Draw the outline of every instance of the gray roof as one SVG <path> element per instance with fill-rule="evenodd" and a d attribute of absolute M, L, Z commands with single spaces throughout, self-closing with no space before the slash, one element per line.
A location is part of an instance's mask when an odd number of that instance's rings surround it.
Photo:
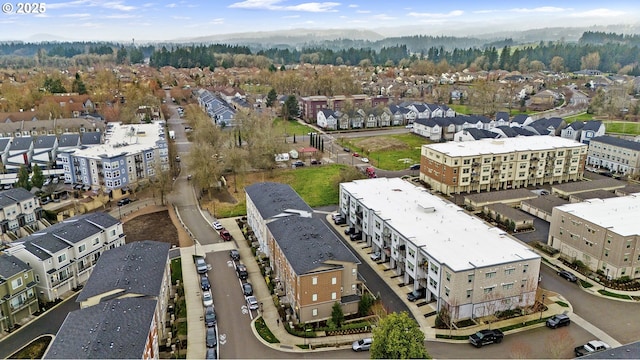
<path fill-rule="evenodd" d="M 511 220 L 515 222 L 528 221 L 533 221 L 534 217 L 520 210 L 514 208 L 505 204 L 499 203 L 494 204 L 487 205 L 487 208 L 499 214 L 503 217 L 506 217 Z"/>
<path fill-rule="evenodd" d="M 534 208 L 539 209 L 551 215 L 553 207 L 560 206 L 564 205 L 569 203 L 569 201 L 563 199 L 556 196 L 550 195 L 540 196 L 536 198 L 522 201 L 522 203 L 526 203 L 530 205 L 530 206 Z"/>
<path fill-rule="evenodd" d="M 68 147 L 79 146 L 80 135 L 78 134 L 64 134 L 59 137 L 59 147 Z"/>
<path fill-rule="evenodd" d="M 509 113 L 505 112 L 497 112 L 495 117 L 496 121 L 501 120 L 505 120 L 503 121 L 509 122 Z"/>
<path fill-rule="evenodd" d="M 24 188 L 18 187 L 19 188 L 14 188 L 0 192 L 0 209 L 10 205 L 14 205 L 22 201 L 33 199 L 35 196 Z"/>
<path fill-rule="evenodd" d="M 30 269 L 28 265 L 13 255 L 9 255 L 2 252 L 0 252 L 0 284 L 1 284 L 7 281 L 11 278 L 21 273 Z"/>
<path fill-rule="evenodd" d="M 614 192 L 606 190 L 598 189 L 595 190 L 583 192 L 576 194 L 571 195 L 573 198 L 578 199 L 582 201 L 590 199 L 605 199 L 609 198 L 618 197 L 617 196 Z"/>
<path fill-rule="evenodd" d="M 602 136 L 596 137 L 591 139 L 591 142 L 599 142 L 615 146 L 633 150 L 640 151 L 640 142 L 633 141 L 605 135 L 606 136 Z"/>
<path fill-rule="evenodd" d="M 467 129 L 462 130 L 468 132 L 475 140 L 490 138 L 495 138 L 499 136 L 499 134 L 498 133 L 487 130 L 474 128 L 465 128 Z"/>
<path fill-rule="evenodd" d="M 101 232 L 101 231 L 118 223 L 120 221 L 105 213 L 98 212 L 77 216 L 43 229 L 19 240 L 24 243 L 26 249 L 41 259 L 46 259 L 50 258 L 52 254 L 69 247 L 74 243 Z"/>
<path fill-rule="evenodd" d="M 65 319 L 44 358 L 51 359 L 140 359 L 145 356 L 145 346 L 149 336 L 149 330 L 153 321 L 157 301 L 152 299 L 127 298 L 125 299 L 114 299 L 101 304 L 70 312 Z"/>
<path fill-rule="evenodd" d="M 316 218 L 308 218 L 293 215 L 270 222 L 267 226 L 281 250 L 297 275 L 303 275 L 328 266 L 339 266 L 326 263 L 331 260 L 337 261 L 359 263 L 358 259 L 328 227 L 324 222 Z"/>
<path fill-rule="evenodd" d="M 260 214 L 263 219 L 267 219 L 279 214 L 283 213 L 288 209 L 300 210 L 309 212 L 313 211 L 288 184 L 268 182 L 259 183 L 253 184 L 245 188 L 245 191 L 255 205 Z"/>
<path fill-rule="evenodd" d="M 620 189 L 616 189 L 616 193 L 624 195 L 627 195 L 636 193 L 640 193 L 640 185 L 628 184 L 630 185 L 626 185 L 624 188 Z"/>
<path fill-rule="evenodd" d="M 475 203 L 490 203 L 511 202 L 515 200 L 526 198 L 534 198 L 538 196 L 538 195 L 530 190 L 522 188 L 514 189 L 495 191 L 476 193 L 469 194 L 464 196 L 465 200 L 468 200 Z"/>
<path fill-rule="evenodd" d="M 32 143 L 33 143 L 33 138 L 31 137 L 14 137 L 11 144 L 10 149 L 11 150 L 26 150 L 30 148 Z"/>
<path fill-rule="evenodd" d="M 34 148 L 38 149 L 43 148 L 47 149 L 52 148 L 53 148 L 57 139 L 58 138 L 54 135 L 44 135 L 46 136 L 41 136 L 37 137 L 34 143 Z"/>
<path fill-rule="evenodd" d="M 156 297 L 160 295 L 165 271 L 167 266 L 170 244 L 161 242 L 146 240 L 131 243 L 105 251 L 101 256 L 96 264 L 91 276 L 78 296 L 76 301 L 80 302 L 117 289 L 121 290 L 114 296 L 132 295 Z"/>
<path fill-rule="evenodd" d="M 11 138 L 0 138 L 0 150 L 3 150 L 7 148 L 7 144 L 11 141 Z"/>
<path fill-rule="evenodd" d="M 515 115 L 512 119 L 511 122 L 517 123 L 522 125 L 530 116 L 525 114 L 517 114 L 519 115 Z"/>
<path fill-rule="evenodd" d="M 84 145 L 97 145 L 101 144 L 101 138 L 102 134 L 99 132 L 86 132 L 81 134 L 81 144 Z"/>
<path fill-rule="evenodd" d="M 580 121 L 575 121 L 567 126 L 567 128 L 570 128 L 575 130 L 579 130 L 583 128 L 585 124 L 584 122 Z"/>
<path fill-rule="evenodd" d="M 589 181 L 572 182 L 560 184 L 553 185 L 552 190 L 554 189 L 563 192 L 570 193 L 577 193 L 600 189 L 609 189 L 622 188 L 626 185 L 625 182 L 609 178 L 604 179 Z"/>
<path fill-rule="evenodd" d="M 586 130 L 598 131 L 602 125 L 602 122 L 600 121 L 595 120 L 591 120 L 586 122 L 585 123 L 583 129 Z"/>

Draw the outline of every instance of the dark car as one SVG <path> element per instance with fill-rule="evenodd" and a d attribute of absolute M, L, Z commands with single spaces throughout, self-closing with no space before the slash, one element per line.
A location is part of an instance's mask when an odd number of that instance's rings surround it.
<path fill-rule="evenodd" d="M 303 167 L 305 164 L 301 161 L 299 160 L 294 162 L 291 164 L 295 167 Z"/>
<path fill-rule="evenodd" d="M 217 335 L 215 327 L 209 327 L 208 329 L 207 327 L 206 340 L 206 345 L 208 348 L 212 348 L 217 346 Z"/>
<path fill-rule="evenodd" d="M 119 200 L 118 199 L 117 206 L 122 206 L 131 203 L 131 199 L 127 197 L 126 197 Z"/>
<path fill-rule="evenodd" d="M 216 309 L 212 306 L 208 306 L 205 310 L 205 323 L 207 327 L 212 327 L 216 325 L 217 321 L 215 310 Z"/>
<path fill-rule="evenodd" d="M 208 265 L 204 259 L 205 258 L 199 257 L 198 256 L 195 260 L 195 263 L 197 271 L 199 274 L 203 274 L 207 273 L 208 269 Z"/>
<path fill-rule="evenodd" d="M 556 273 L 560 276 L 564 278 L 568 281 L 572 282 L 576 282 L 577 281 L 577 277 L 572 273 L 568 271 L 564 270 L 563 270 Z"/>
<path fill-rule="evenodd" d="M 494 343 L 499 343 L 503 340 L 504 335 L 501 330 L 497 329 L 491 330 L 483 330 L 479 331 L 474 334 L 469 336 L 469 342 L 473 345 L 478 348 L 482 347 L 484 345 Z"/>
<path fill-rule="evenodd" d="M 342 149 L 346 152 L 350 152 L 351 151 L 350 148 L 346 147 L 345 147 Z"/>
<path fill-rule="evenodd" d="M 214 348 L 207 348 L 206 355 L 205 359 L 218 359 L 216 349 Z"/>
<path fill-rule="evenodd" d="M 208 278 L 206 275 L 201 275 L 200 281 L 202 290 L 208 290 L 211 288 L 209 279 Z"/>
<path fill-rule="evenodd" d="M 346 236 L 347 235 L 350 235 L 355 233 L 356 229 L 352 227 L 348 227 L 350 228 L 346 228 L 344 232 Z"/>
<path fill-rule="evenodd" d="M 413 291 L 407 295 L 407 300 L 411 301 L 412 302 L 417 301 L 417 300 L 425 297 L 425 290 L 424 288 L 420 288 Z"/>
<path fill-rule="evenodd" d="M 553 316 L 546 321 L 546 326 L 553 329 L 564 326 L 568 326 L 571 322 L 569 316 L 565 314 L 558 314 Z"/>
<path fill-rule="evenodd" d="M 341 225 L 346 224 L 346 218 L 342 217 L 336 217 L 334 220 L 334 224 L 337 225 Z"/>
<path fill-rule="evenodd" d="M 248 272 L 246 266 L 242 264 L 237 264 L 236 267 L 236 271 L 240 279 L 243 280 L 247 279 L 248 275 Z"/>
<path fill-rule="evenodd" d="M 412 170 L 420 170 L 420 164 L 415 164 L 411 165 L 409 169 Z"/>
<path fill-rule="evenodd" d="M 310 163 L 312 164 L 310 165 L 320 165 L 321 163 L 321 161 L 313 159 L 313 161 L 312 159 Z"/>
<path fill-rule="evenodd" d="M 231 249 L 229 253 L 231 259 L 235 261 L 241 260 L 240 259 L 240 255 L 238 250 L 234 249 Z"/>
<path fill-rule="evenodd" d="M 350 239 L 351 241 L 355 241 L 362 240 L 362 232 L 357 232 L 350 235 Z"/>
<path fill-rule="evenodd" d="M 253 295 L 253 291 L 252 286 L 251 284 L 247 282 L 248 283 L 243 283 L 242 285 L 244 296 L 249 296 Z"/>

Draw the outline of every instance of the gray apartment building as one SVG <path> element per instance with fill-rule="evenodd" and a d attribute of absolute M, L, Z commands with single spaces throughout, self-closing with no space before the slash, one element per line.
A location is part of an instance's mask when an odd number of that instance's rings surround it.
<path fill-rule="evenodd" d="M 615 173 L 626 175 L 636 175 L 640 174 L 640 142 L 632 141 L 610 136 L 602 136 L 591 139 L 589 146 L 587 160 L 587 165 L 593 166 L 599 168 L 603 168 Z"/>

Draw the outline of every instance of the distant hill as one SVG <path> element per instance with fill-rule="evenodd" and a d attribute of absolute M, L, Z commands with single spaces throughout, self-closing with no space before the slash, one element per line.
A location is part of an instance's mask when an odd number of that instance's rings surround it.
<path fill-rule="evenodd" d="M 320 42 L 330 40 L 347 39 L 373 41 L 380 40 L 385 37 L 373 31 L 368 30 L 346 29 L 331 29 L 327 30 L 321 29 L 293 29 L 289 30 L 223 34 L 177 39 L 171 42 L 204 43 L 221 43 L 219 42 L 238 44 L 264 43 L 265 41 L 271 44 L 286 44 L 293 45 L 298 44 Z"/>

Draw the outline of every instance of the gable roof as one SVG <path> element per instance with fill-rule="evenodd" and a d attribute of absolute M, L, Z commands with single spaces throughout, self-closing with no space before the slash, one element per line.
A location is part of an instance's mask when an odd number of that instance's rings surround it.
<path fill-rule="evenodd" d="M 122 290 L 116 296 L 121 296 L 125 294 L 133 295 L 156 296 L 160 295 L 169 252 L 170 244 L 156 241 L 145 240 L 127 244 L 105 251 L 97 262 L 89 279 L 78 296 L 76 301 L 81 302 L 90 298 L 118 289 Z"/>
<path fill-rule="evenodd" d="M 0 192 L 0 209 L 6 206 L 10 205 L 14 205 L 22 201 L 32 199 L 35 197 L 34 195 L 25 189 L 20 187 L 17 187 Z"/>
<path fill-rule="evenodd" d="M 34 148 L 37 149 L 48 149 L 53 148 L 57 139 L 58 138 L 54 135 L 47 135 L 43 136 L 39 136 L 35 139 L 34 144 Z"/>
<path fill-rule="evenodd" d="M 585 124 L 584 122 L 580 121 L 575 121 L 567 126 L 567 128 L 570 128 L 574 130 L 579 130 L 583 128 Z"/>
<path fill-rule="evenodd" d="M 322 112 L 326 118 L 332 117 L 337 118 L 334 111 L 330 109 L 321 109 L 320 112 Z"/>
<path fill-rule="evenodd" d="M 59 147 L 68 147 L 79 146 L 80 135 L 78 134 L 64 134 L 59 137 Z"/>
<path fill-rule="evenodd" d="M 154 318 L 157 301 L 152 299 L 129 298 L 111 300 L 101 304 L 70 312 L 65 319 L 49 349 L 44 356 L 48 359 L 140 359 L 145 357 L 145 347 Z"/>
<path fill-rule="evenodd" d="M 297 193 L 287 184 L 268 182 L 259 183 L 253 184 L 245 188 L 246 193 L 254 204 L 263 219 L 268 219 L 274 216 L 285 213 L 285 210 L 292 209 L 312 213 L 313 209 L 301 199 Z"/>
<path fill-rule="evenodd" d="M 10 150 L 26 150 L 30 148 L 33 143 L 33 138 L 31 137 L 14 137 L 12 141 L 10 146 Z"/>
<path fill-rule="evenodd" d="M 515 115 L 512 119 L 511 122 L 521 124 L 521 125 L 531 116 L 524 114 L 517 114 L 519 115 Z"/>
<path fill-rule="evenodd" d="M 502 120 L 508 122 L 509 122 L 509 114 L 506 112 L 497 112 L 495 117 L 496 121 Z"/>
<path fill-rule="evenodd" d="M 480 139 L 491 138 L 495 138 L 499 136 L 499 134 L 488 130 L 473 128 L 468 128 L 466 129 L 462 130 L 468 132 L 473 138 L 477 140 Z"/>
<path fill-rule="evenodd" d="M 586 122 L 585 121 L 583 129 L 585 130 L 598 131 L 602 125 L 602 122 L 600 121 L 595 120 L 591 120 Z"/>
<path fill-rule="evenodd" d="M 6 254 L 0 251 L 0 285 L 8 280 L 13 277 L 25 271 L 30 270 L 30 267 L 25 263 L 16 257 L 12 255 Z"/>
<path fill-rule="evenodd" d="M 103 133 L 97 132 L 86 132 L 81 134 L 81 144 L 84 145 L 97 145 L 101 144 L 102 134 Z"/>

